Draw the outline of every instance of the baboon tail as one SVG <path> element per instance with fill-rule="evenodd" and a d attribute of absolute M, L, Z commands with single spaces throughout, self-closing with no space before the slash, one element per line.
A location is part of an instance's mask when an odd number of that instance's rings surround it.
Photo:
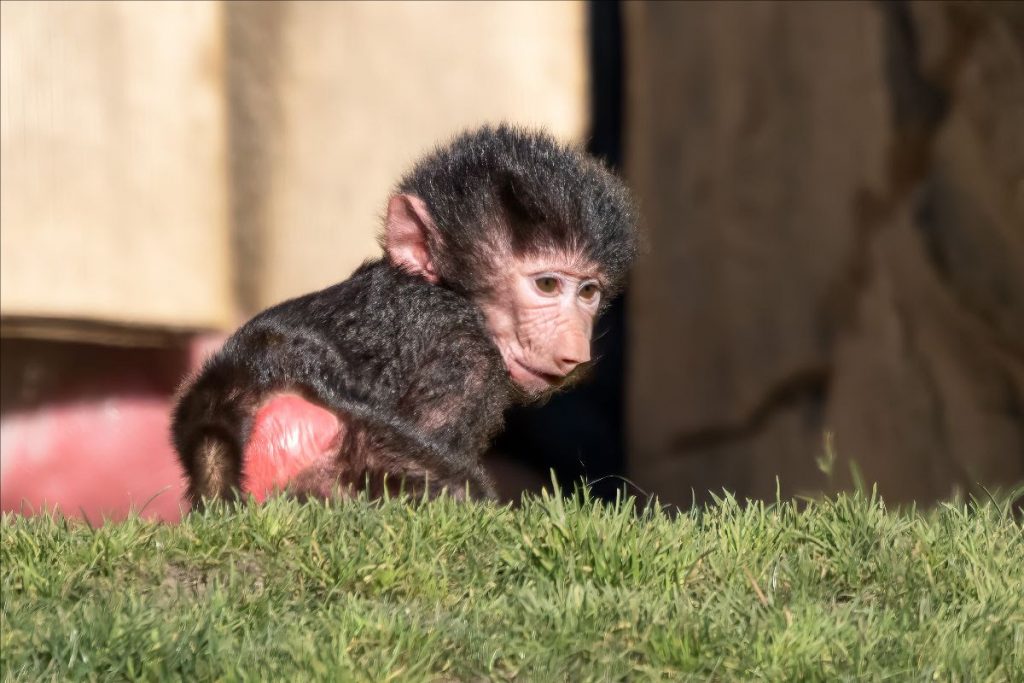
<path fill-rule="evenodd" d="M 172 417 L 171 433 L 175 448 L 188 479 L 187 496 L 193 508 L 199 508 L 205 498 L 233 499 L 241 485 L 243 450 L 243 427 L 247 399 L 236 392 L 224 392 L 204 376 L 186 390 L 179 401 Z"/>
<path fill-rule="evenodd" d="M 195 441 L 189 457 L 190 465 L 186 465 L 189 475 L 188 498 L 194 510 L 200 508 L 204 500 L 216 498 L 226 500 L 237 496 L 240 483 L 242 455 L 239 446 L 234 439 L 218 433 L 217 429 L 204 429 Z"/>

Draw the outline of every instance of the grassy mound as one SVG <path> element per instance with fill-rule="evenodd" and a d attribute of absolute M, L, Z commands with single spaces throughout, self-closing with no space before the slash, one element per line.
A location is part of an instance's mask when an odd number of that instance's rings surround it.
<path fill-rule="evenodd" d="M 173 526 L 133 519 L 95 529 L 56 517 L 2 517 L 2 628 L 0 662 L 4 679 L 194 679 L 474 680 L 762 679 L 766 680 L 913 679 L 1021 680 L 1024 675 L 1024 532 L 1002 503 L 944 505 L 931 512 L 890 511 L 874 496 L 855 495 L 804 504 L 738 504 L 731 499 L 672 517 L 656 509 L 638 510 L 632 501 L 610 507 L 580 496 L 527 498 L 520 509 L 439 501 L 418 505 L 397 501 L 299 505 L 291 501 L 210 511 Z"/>

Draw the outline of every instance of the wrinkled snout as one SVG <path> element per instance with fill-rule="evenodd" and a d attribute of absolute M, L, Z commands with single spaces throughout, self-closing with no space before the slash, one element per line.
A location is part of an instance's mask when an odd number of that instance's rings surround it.
<path fill-rule="evenodd" d="M 553 361 L 558 373 L 562 376 L 567 375 L 580 365 L 587 362 L 591 359 L 589 326 L 581 327 L 567 330 L 560 335 L 553 352 Z"/>

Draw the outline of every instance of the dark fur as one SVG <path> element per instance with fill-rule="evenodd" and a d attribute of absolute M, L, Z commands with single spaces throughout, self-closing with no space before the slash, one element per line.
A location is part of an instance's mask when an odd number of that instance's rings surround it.
<path fill-rule="evenodd" d="M 601 266 L 607 292 L 620 282 L 635 250 L 631 207 L 624 186 L 598 163 L 542 134 L 501 127 L 464 134 L 420 162 L 399 185 L 398 192 L 414 194 L 426 202 L 438 230 L 430 247 L 441 282 L 438 287 L 380 260 L 365 264 L 343 283 L 272 307 L 243 325 L 206 364 L 181 398 L 173 414 L 172 435 L 189 480 L 189 497 L 196 506 L 203 497 L 231 497 L 240 485 L 243 452 L 256 408 L 274 391 L 295 391 L 339 414 L 348 427 L 333 470 L 292 484 L 293 493 L 324 496 L 323 481 L 335 482 L 342 491 L 368 486 L 373 494 L 402 485 L 411 491 L 446 488 L 457 494 L 467 489 L 473 497 L 493 497 L 493 489 L 478 459 L 502 425 L 504 412 L 517 396 L 474 299 L 484 292 L 506 244 L 517 254 L 581 246 L 586 256 Z"/>
<path fill-rule="evenodd" d="M 599 265 L 606 279 L 604 290 L 606 303 L 616 294 L 637 249 L 632 205 L 627 188 L 597 160 L 557 142 L 548 135 L 504 126 L 496 128 L 486 127 L 462 135 L 421 160 L 401 181 L 397 191 L 419 196 L 427 203 L 443 243 L 435 250 L 435 263 L 443 283 L 466 296 L 476 296 L 486 286 L 494 267 L 491 241 L 509 241 L 514 256 L 535 253 L 545 249 L 563 250 L 580 244 L 587 258 Z"/>

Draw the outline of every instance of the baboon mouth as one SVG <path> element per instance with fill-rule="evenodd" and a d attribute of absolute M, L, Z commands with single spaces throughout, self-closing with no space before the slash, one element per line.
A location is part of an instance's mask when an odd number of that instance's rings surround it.
<path fill-rule="evenodd" d="M 534 368 L 521 361 L 517 360 L 516 362 L 518 366 L 529 374 L 543 381 L 548 385 L 552 387 L 559 385 L 565 380 L 565 376 L 541 371 Z"/>

